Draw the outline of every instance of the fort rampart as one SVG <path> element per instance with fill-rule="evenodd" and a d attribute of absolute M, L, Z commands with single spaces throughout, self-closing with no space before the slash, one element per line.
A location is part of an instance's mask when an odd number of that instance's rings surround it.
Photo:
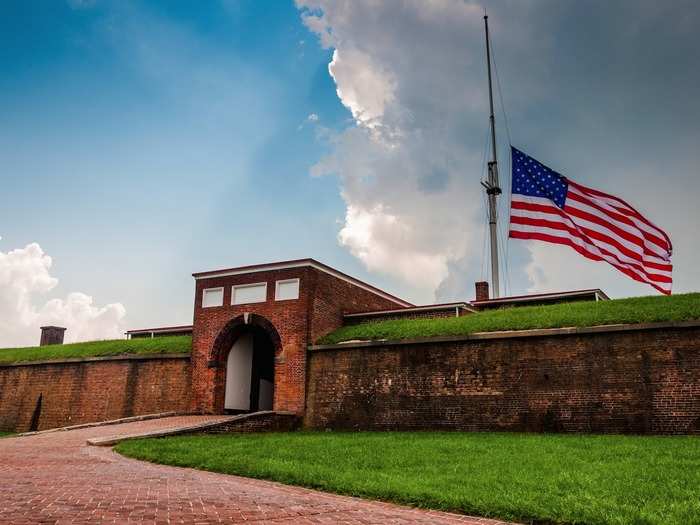
<path fill-rule="evenodd" d="M 21 431 L 39 430 L 162 412 L 184 412 L 188 410 L 191 378 L 189 355 L 176 354 L 172 355 L 100 357 L 14 364 L 0 364 L 0 430 Z"/>
<path fill-rule="evenodd" d="M 307 350 L 304 425 L 309 428 L 356 429 L 570 432 L 665 434 L 700 433 L 700 321 L 690 322 L 521 331 L 397 341 L 356 342 L 312 347 Z M 103 357 L 0 365 L 0 430 L 22 431 L 45 429 L 147 414 L 191 411 L 192 376 L 189 355 L 170 355 Z"/>
<path fill-rule="evenodd" d="M 312 347 L 309 352 L 305 426 L 313 428 L 402 430 L 435 429 L 475 431 L 510 431 L 668 434 L 700 432 L 700 322 L 694 322 L 505 332 L 407 341 L 361 342 Z"/>

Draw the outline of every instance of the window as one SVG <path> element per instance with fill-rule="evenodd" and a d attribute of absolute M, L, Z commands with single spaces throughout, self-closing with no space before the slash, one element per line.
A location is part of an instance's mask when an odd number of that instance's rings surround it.
<path fill-rule="evenodd" d="M 276 282 L 275 300 L 289 300 L 298 299 L 299 295 L 299 285 L 300 281 L 297 277 L 297 279 L 280 280 Z"/>
<path fill-rule="evenodd" d="M 223 305 L 223 287 L 217 288 L 203 289 L 202 302 L 202 308 L 213 307 L 217 307 Z"/>
<path fill-rule="evenodd" d="M 266 302 L 267 283 L 256 283 L 252 284 L 240 285 L 233 286 L 232 293 L 231 304 L 235 305 L 242 304 L 262 302 Z"/>

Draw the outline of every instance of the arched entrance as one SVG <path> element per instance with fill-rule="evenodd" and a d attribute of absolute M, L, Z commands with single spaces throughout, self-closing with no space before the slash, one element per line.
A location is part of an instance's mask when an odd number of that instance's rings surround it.
<path fill-rule="evenodd" d="M 259 328 L 252 327 L 245 330 L 236 340 L 228 353 L 226 368 L 226 375 L 224 407 L 225 411 L 236 412 L 242 412 L 266 410 L 272 410 L 273 406 L 274 374 L 274 350 L 272 342 L 265 332 Z"/>
<path fill-rule="evenodd" d="M 212 349 L 210 365 L 217 368 L 215 390 L 215 401 L 218 412 L 235 413 L 254 412 L 264 410 L 272 410 L 274 406 L 275 358 L 281 348 L 280 338 L 275 328 L 268 320 L 254 313 L 232 319 L 219 333 Z"/>

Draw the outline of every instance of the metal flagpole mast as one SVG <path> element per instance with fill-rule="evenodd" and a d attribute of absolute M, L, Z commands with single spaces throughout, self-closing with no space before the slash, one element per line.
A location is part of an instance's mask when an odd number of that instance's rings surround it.
<path fill-rule="evenodd" d="M 486 47 L 488 77 L 491 137 L 492 145 L 492 158 L 488 163 L 488 181 L 481 183 L 486 189 L 488 200 L 488 210 L 490 237 L 491 273 L 492 297 L 498 298 L 500 294 L 499 285 L 499 263 L 497 229 L 497 196 L 502 193 L 499 184 L 496 145 L 495 122 L 493 103 L 490 47 L 488 27 L 488 16 L 484 16 L 485 25 Z"/>

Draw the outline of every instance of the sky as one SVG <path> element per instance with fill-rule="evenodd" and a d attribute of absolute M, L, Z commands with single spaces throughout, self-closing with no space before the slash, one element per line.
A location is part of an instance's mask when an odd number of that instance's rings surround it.
<path fill-rule="evenodd" d="M 0 307 L 0 346 L 37 344 L 41 324 L 68 326 L 67 341 L 122 337 L 125 329 L 192 323 L 194 272 L 302 257 L 315 258 L 417 304 L 474 298 L 473 281 L 488 278 L 484 196 L 479 181 L 485 176 L 488 112 L 482 3 L 457 0 L 406 0 L 188 1 L 29 0 L 4 2 L 0 19 Z M 700 45 L 700 4 L 681 0 L 665 5 L 654 1 L 494 1 L 487 4 L 495 60 L 498 147 L 503 187 L 508 190 L 509 142 L 576 182 L 621 196 L 670 234 L 674 245 L 674 293 L 700 290 L 697 198 L 700 194 Z M 566 247 L 506 239 L 508 192 L 500 201 L 503 295 L 599 287 L 613 297 L 657 294 L 650 286 L 632 281 L 604 263 L 588 261 Z"/>

